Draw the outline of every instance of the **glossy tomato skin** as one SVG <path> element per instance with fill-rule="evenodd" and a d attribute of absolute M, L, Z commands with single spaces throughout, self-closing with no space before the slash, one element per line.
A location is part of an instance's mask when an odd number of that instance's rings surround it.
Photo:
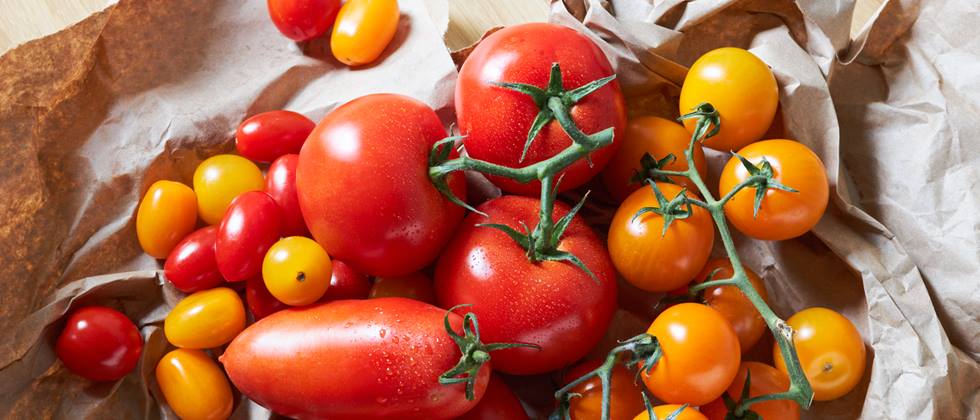
<path fill-rule="evenodd" d="M 230 282 L 243 281 L 260 274 L 264 257 L 269 248 L 281 237 L 281 211 L 272 197 L 263 192 L 253 191 L 244 193 L 232 202 L 218 229 L 215 251 L 218 267 L 225 279 Z"/>
<path fill-rule="evenodd" d="M 258 321 L 274 313 L 289 307 L 289 306 L 275 298 L 269 291 L 265 284 L 264 279 L 260 276 L 247 279 L 245 293 L 247 306 L 255 321 Z"/>
<path fill-rule="evenodd" d="M 704 290 L 704 303 L 717 311 L 730 322 L 739 340 L 741 349 L 743 353 L 751 349 L 768 329 L 765 321 L 751 302 L 735 285 L 710 287 Z M 731 263 L 728 259 L 713 259 L 707 263 L 701 271 L 696 275 L 694 284 L 702 283 L 714 272 L 713 280 L 730 278 L 734 275 Z M 768 303 L 768 292 L 761 278 L 751 270 L 745 267 L 746 274 L 750 282 L 763 299 Z"/>
<path fill-rule="evenodd" d="M 323 302 L 335 300 L 350 299 L 366 299 L 369 295 L 372 285 L 371 280 L 366 276 L 356 271 L 349 265 L 339 260 L 332 260 L 333 266 L 331 276 L 330 285 L 320 301 Z"/>
<path fill-rule="evenodd" d="M 700 104 L 706 102 L 712 104 L 719 113 L 721 122 L 720 132 L 702 143 L 707 147 L 727 152 L 737 150 L 762 137 L 771 126 L 777 109 L 779 97 L 778 87 L 774 76 L 768 65 L 750 52 L 739 48 L 726 47 L 710 51 L 701 56 L 690 68 L 682 86 L 679 102 L 680 115 L 687 114 Z M 689 132 L 693 133 L 696 119 L 686 119 L 684 123 Z"/>
<path fill-rule="evenodd" d="M 158 363 L 155 372 L 157 382 L 170 408 L 182 419 L 222 420 L 227 418 L 231 415 L 234 403 L 233 395 L 227 379 L 221 369 L 207 354 L 200 350 L 176 349 L 164 355 Z"/>
<path fill-rule="evenodd" d="M 613 368 L 610 383 L 610 413 L 609 420 L 630 420 L 639 412 L 645 409 L 641 393 L 641 387 L 634 381 L 635 375 L 622 365 L 618 364 Z M 602 415 L 602 395 L 603 387 L 598 377 L 593 377 L 573 388 L 571 392 L 582 395 L 570 400 L 570 412 L 572 420 L 589 420 L 600 419 Z M 601 365 L 602 360 L 593 360 L 580 363 L 571 369 L 566 376 L 565 385 L 597 368 Z"/>
<path fill-rule="evenodd" d="M 786 321 L 794 330 L 794 342 L 802 368 L 813 389 L 815 401 L 828 401 L 842 397 L 855 388 L 863 376 L 866 363 L 866 351 L 864 342 L 858 330 L 847 318 L 832 310 L 819 307 L 814 307 L 800 311 Z M 773 355 L 776 368 L 788 376 L 788 372 L 777 344 L 773 344 Z"/>
<path fill-rule="evenodd" d="M 362 419 L 447 419 L 456 417 L 474 407 L 485 391 L 490 373 L 489 362 L 480 369 L 474 390 L 476 400 L 466 400 L 463 384 L 439 385 L 438 376 L 458 363 L 461 353 L 444 328 L 445 310 L 418 301 L 401 298 L 384 298 L 371 300 L 343 300 L 278 312 L 249 327 L 229 345 L 221 359 L 233 383 L 248 397 L 282 415 L 301 418 Z M 451 313 L 449 322 L 458 332 L 461 328 L 462 317 Z"/>
<path fill-rule="evenodd" d="M 498 374 L 491 374 L 489 382 L 485 393 L 476 406 L 461 416 L 456 420 L 527 420 L 528 417 L 520 401 Z"/>
<path fill-rule="evenodd" d="M 287 154 L 297 154 L 308 136 L 315 126 L 314 122 L 303 115 L 295 112 L 284 110 L 275 110 L 254 115 L 241 123 L 236 131 L 236 147 L 240 155 L 256 162 L 270 163 Z"/>
<path fill-rule="evenodd" d="M 506 27 L 493 33 L 478 44 L 461 67 L 455 93 L 457 117 L 466 150 L 471 157 L 510 167 L 522 167 L 551 157 L 571 145 L 571 140 L 554 120 L 543 128 L 532 144 L 524 161 L 520 160 L 529 129 L 539 110 L 533 100 L 527 95 L 497 86 L 497 82 L 525 83 L 544 88 L 548 82 L 552 64 L 558 62 L 561 66 L 564 89 L 569 90 L 613 74 L 611 66 L 602 51 L 588 38 L 572 29 L 550 23 L 529 23 Z M 584 133 L 592 134 L 611 127 L 615 130 L 614 143 L 591 154 L 593 166 L 584 160 L 576 162 L 555 178 L 565 175 L 560 186 L 562 191 L 580 186 L 606 166 L 621 142 L 625 126 L 625 106 L 618 82 L 614 80 L 579 101 L 570 111 L 573 120 Z M 507 192 L 529 195 L 539 195 L 540 181 L 522 184 L 509 179 L 491 176 L 492 181 Z"/>
<path fill-rule="evenodd" d="M 751 371 L 749 398 L 764 395 L 788 391 L 790 387 L 789 378 L 782 372 L 771 366 L 757 362 L 748 361 L 742 363 L 736 376 L 731 385 L 726 392 L 734 401 L 739 401 L 743 391 L 746 378 Z M 800 416 L 800 407 L 796 402 L 789 400 L 771 400 L 764 402 L 752 404 L 749 408 L 763 419 L 784 420 L 798 420 Z M 722 399 L 717 399 L 699 408 L 709 420 L 724 420 L 728 411 Z"/>
<path fill-rule="evenodd" d="M 714 239 L 714 225 L 709 211 L 697 206 L 691 206 L 692 214 L 686 218 L 673 220 L 664 234 L 663 228 L 665 219 L 660 215 L 650 212 L 634 217 L 644 207 L 660 207 L 650 185 L 633 192 L 617 209 L 610 226 L 608 241 L 610 256 L 619 273 L 632 284 L 647 291 L 664 292 L 675 289 L 690 282 L 709 258 Z M 681 186 L 665 183 L 656 183 L 667 200 L 672 200 L 682 192 Z M 689 192 L 684 192 L 690 197 L 695 197 Z"/>
<path fill-rule="evenodd" d="M 136 228 L 138 240 L 145 253 L 159 259 L 166 258 L 175 246 L 188 234 L 193 230 L 197 220 L 196 199 L 193 191 L 185 185 L 178 182 L 162 180 L 156 182 L 150 186 L 139 206 L 136 217 Z"/>
<path fill-rule="evenodd" d="M 328 255 L 321 246 L 311 239 L 304 237 L 294 236 L 281 239 L 272 246 L 265 255 L 262 270 L 262 276 L 268 291 L 280 301 L 292 306 L 301 306 L 313 303 L 320 299 L 330 285 L 332 265 Z"/>
<path fill-rule="evenodd" d="M 263 189 L 264 181 L 261 171 L 254 163 L 240 156 L 227 154 L 213 156 L 200 163 L 196 169 L 193 178 L 194 193 L 197 197 L 198 209 L 201 219 L 210 225 L 218 224 L 222 219 L 231 203 L 238 195 L 248 191 L 259 191 Z"/>
<path fill-rule="evenodd" d="M 374 94 L 361 97 L 341 106 L 330 113 L 320 122 L 304 146 L 300 156 L 296 179 L 302 213 L 314 237 L 332 257 L 345 261 L 359 272 L 370 275 L 387 276 L 407 274 L 420 269 L 436 258 L 463 216 L 464 210 L 446 199 L 433 185 L 428 174 L 428 155 L 434 143 L 447 135 L 438 117 L 427 105 L 411 98 L 392 94 Z M 465 179 L 460 171 L 448 177 L 450 189 L 459 197 L 465 197 Z"/>
<path fill-rule="evenodd" d="M 829 197 L 829 186 L 823 163 L 814 152 L 802 144 L 792 140 L 777 139 L 757 142 L 738 150 L 739 154 L 758 166 L 765 160 L 771 164 L 775 180 L 799 191 L 793 192 L 772 189 L 768 189 L 759 209 L 758 215 L 754 215 L 755 188 L 747 187 L 738 192 L 724 207 L 726 216 L 739 231 L 757 239 L 770 240 L 786 240 L 802 235 L 817 224 L 825 211 Z M 740 161 L 734 157 L 724 166 L 719 183 L 719 193 L 724 195 L 750 175 Z"/>
<path fill-rule="evenodd" d="M 668 308 L 654 320 L 647 332 L 658 338 L 663 354 L 650 373 L 646 373 L 646 366 L 642 367 L 641 377 L 647 387 L 658 399 L 671 404 L 689 404 L 695 406 L 707 403 L 721 396 L 731 383 L 737 373 L 741 360 L 741 353 L 737 336 L 729 323 L 716 311 L 704 305 L 695 303 L 683 303 Z"/>
<path fill-rule="evenodd" d="M 481 337 L 487 342 L 532 343 L 541 346 L 540 350 L 529 348 L 516 348 L 497 351 L 493 355 L 495 370 L 512 374 L 531 374 L 547 372 L 569 365 L 584 356 L 602 337 L 615 311 L 617 286 L 613 267 L 601 242 L 591 229 L 579 219 L 573 219 L 558 247 L 577 256 L 598 279 L 593 279 L 580 269 L 569 263 L 549 261 L 530 263 L 523 249 L 504 233 L 496 229 L 474 226 L 483 223 L 505 224 L 520 231 L 520 220 L 532 227 L 537 223 L 540 203 L 535 199 L 517 196 L 504 196 L 485 203 L 478 208 L 490 216 L 469 215 L 436 265 L 435 280 L 437 299 L 441 306 L 447 308 L 461 304 L 473 304 L 465 310 L 478 314 L 481 327 Z M 553 220 L 558 220 L 570 210 L 562 203 L 556 203 Z"/>
<path fill-rule="evenodd" d="M 667 404 L 653 407 L 654 414 L 658 419 L 663 420 L 668 418 L 672 414 L 683 407 L 683 405 L 675 404 Z M 689 406 L 683 409 L 677 416 L 672 419 L 676 420 L 707 420 L 704 414 Z M 634 417 L 633 420 L 650 420 L 650 418 L 645 409 Z"/>
<path fill-rule="evenodd" d="M 94 381 L 115 381 L 125 376 L 134 369 L 140 358 L 143 345 L 142 338 L 136 326 L 123 314 L 115 309 L 99 306 L 91 306 L 78 309 L 70 314 L 65 327 L 59 336 L 55 346 L 56 355 L 72 373 Z"/>
<path fill-rule="evenodd" d="M 297 154 L 286 154 L 275 160 L 270 166 L 267 173 L 265 191 L 280 207 L 282 218 L 281 227 L 283 236 L 309 236 L 309 231 L 304 220 L 299 206 L 298 195 L 296 187 L 296 169 L 299 158 Z"/>
<path fill-rule="evenodd" d="M 285 36 L 295 41 L 304 41 L 316 38 L 326 33 L 333 23 L 340 8 L 340 0 L 268 0 L 267 4 L 270 16 L 277 29 Z"/>
<path fill-rule="evenodd" d="M 185 293 L 190 293 L 215 287 L 222 283 L 223 279 L 217 265 L 215 254 L 215 244 L 217 232 L 217 226 L 209 226 L 197 230 L 183 239 L 171 252 L 164 265 L 164 275 L 177 289 Z"/>
<path fill-rule="evenodd" d="M 331 35 L 330 44 L 333 55 L 340 61 L 350 66 L 357 66 L 372 63 L 381 55 L 393 38 L 397 30 L 400 16 L 397 0 L 348 0 L 342 7 L 339 13 Z"/>
<path fill-rule="evenodd" d="M 194 349 L 214 348 L 230 342 L 245 326 L 245 311 L 239 295 L 229 288 L 220 287 L 191 294 L 177 303 L 164 320 L 164 330 L 167 340 L 176 347 Z"/>
<path fill-rule="evenodd" d="M 377 277 L 369 293 L 369 298 L 392 297 L 402 297 L 413 299 L 432 304 L 436 303 L 435 293 L 433 287 L 433 281 L 427 276 L 420 272 L 416 272 L 404 276 L 390 277 Z"/>

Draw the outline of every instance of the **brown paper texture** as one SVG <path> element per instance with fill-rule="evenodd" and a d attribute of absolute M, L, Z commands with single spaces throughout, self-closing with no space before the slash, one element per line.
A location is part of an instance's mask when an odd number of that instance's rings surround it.
<path fill-rule="evenodd" d="M 199 160 L 232 149 L 232 133 L 244 116 L 284 107 L 317 119 L 338 104 L 371 92 L 405 93 L 432 105 L 447 123 L 451 121 L 455 67 L 440 39 L 449 16 L 445 1 L 401 0 L 402 22 L 395 40 L 379 64 L 351 71 L 332 59 L 322 40 L 299 46 L 279 35 L 268 21 L 263 1 L 125 0 L 67 30 L 12 50 L 0 59 L 0 187 L 7 198 L 0 203 L 0 327 L 5 333 L 0 349 L 0 416 L 7 418 L 172 418 L 153 382 L 154 365 L 167 349 L 159 325 L 180 295 L 160 278 L 159 263 L 141 253 L 135 236 L 134 215 L 140 195 L 154 180 L 171 179 L 188 183 Z M 849 44 L 848 31 L 853 3 L 845 0 L 683 2 L 679 0 L 570 0 L 553 4 L 551 19 L 592 36 L 613 62 L 633 115 L 677 116 L 676 100 L 687 66 L 706 50 L 730 44 L 750 49 L 773 67 L 781 88 L 782 134 L 807 144 L 823 158 L 835 192 L 829 211 L 813 233 L 793 241 L 765 242 L 735 237 L 747 264 L 765 278 L 775 310 L 785 317 L 810 305 L 839 309 L 858 326 L 870 347 L 866 379 L 844 399 L 815 405 L 804 418 L 976 418 L 980 400 L 980 185 L 980 125 L 975 118 L 980 101 L 980 45 L 970 30 L 979 23 L 976 3 L 970 0 L 890 1 L 856 41 Z M 112 384 L 94 384 L 68 373 L 53 354 L 53 344 L 66 311 L 87 303 L 118 307 L 138 323 L 147 342 L 138 372 Z M 507 378 L 539 413 L 547 410 L 555 377 Z M 644 320 L 624 312 L 617 315 L 616 335 L 630 335 Z M 266 418 L 269 412 L 243 399 L 235 418 Z M 610 215 L 599 194 L 586 215 L 597 226 Z M 646 306 L 657 297 L 628 291 L 620 298 L 623 306 Z M 726 157 L 712 152 L 713 178 Z M 764 343 L 751 357 L 768 358 Z"/>

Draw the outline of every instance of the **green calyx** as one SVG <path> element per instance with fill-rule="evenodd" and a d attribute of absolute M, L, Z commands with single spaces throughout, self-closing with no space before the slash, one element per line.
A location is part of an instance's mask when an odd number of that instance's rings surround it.
<path fill-rule="evenodd" d="M 629 181 L 632 184 L 648 182 L 646 180 L 651 180 L 655 182 L 662 182 L 673 183 L 673 180 L 667 175 L 661 172 L 668 165 L 676 161 L 676 157 L 672 154 L 668 154 L 664 157 L 660 159 L 656 158 L 649 153 L 644 153 L 640 161 L 641 169 L 637 170 L 631 177 Z"/>
<path fill-rule="evenodd" d="M 769 161 L 764 158 L 762 160 L 761 165 L 757 166 L 747 159 L 736 152 L 731 153 L 738 158 L 743 167 L 749 172 L 750 176 L 739 188 L 751 187 L 755 188 L 756 192 L 754 200 L 753 217 L 757 217 L 761 204 L 769 189 L 773 189 L 796 193 L 799 191 L 779 182 L 774 176 L 775 174 Z"/>
<path fill-rule="evenodd" d="M 648 416 L 649 420 L 660 420 L 658 416 L 654 412 L 650 399 L 646 390 L 644 390 L 641 394 L 644 404 L 646 412 Z M 678 418 L 684 410 L 686 410 L 690 405 L 685 403 L 667 415 L 664 420 L 674 420 Z"/>
<path fill-rule="evenodd" d="M 648 180 L 650 186 L 658 203 L 657 206 L 645 207 L 638 210 L 631 220 L 635 220 L 648 213 L 652 213 L 660 216 L 664 219 L 662 232 L 662 236 L 665 235 L 670 225 L 676 220 L 682 220 L 691 216 L 693 211 L 692 206 L 692 201 L 686 194 L 686 189 L 683 189 L 672 199 L 668 201 L 655 182 Z"/>

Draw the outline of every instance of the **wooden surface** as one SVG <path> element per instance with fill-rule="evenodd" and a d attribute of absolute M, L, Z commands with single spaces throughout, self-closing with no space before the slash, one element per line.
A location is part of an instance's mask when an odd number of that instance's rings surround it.
<path fill-rule="evenodd" d="M 29 40 L 53 33 L 82 19 L 91 13 L 113 4 L 116 0 L 0 0 L 0 53 Z M 547 0 L 449 0 L 450 8 L 450 22 L 446 37 L 446 41 L 450 48 L 456 49 L 468 45 L 480 37 L 486 29 L 491 27 L 529 21 L 546 21 L 549 6 Z M 852 35 L 857 33 L 884 0 L 857 0 L 852 28 Z"/>

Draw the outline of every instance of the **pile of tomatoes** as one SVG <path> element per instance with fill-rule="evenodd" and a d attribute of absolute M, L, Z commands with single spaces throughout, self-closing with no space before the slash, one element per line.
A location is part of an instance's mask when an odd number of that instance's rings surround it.
<path fill-rule="evenodd" d="M 215 155 L 198 165 L 191 186 L 164 180 L 151 184 L 137 210 L 136 233 L 145 253 L 163 260 L 163 276 L 186 295 L 164 320 L 164 333 L 174 348 L 157 363 L 156 380 L 170 408 L 182 419 L 228 418 L 235 404 L 233 388 L 276 413 L 298 418 L 362 419 L 381 418 L 527 419 L 522 404 L 495 372 L 518 376 L 564 372 L 557 381 L 568 384 L 595 371 L 602 362 L 584 359 L 607 333 L 617 305 L 619 280 L 652 293 L 666 293 L 663 308 L 648 326 L 662 353 L 654 364 L 613 368 L 607 391 L 596 376 L 575 385 L 568 409 L 572 419 L 600 419 L 603 392 L 610 394 L 612 418 L 723 419 L 740 399 L 790 390 L 790 381 L 780 349 L 774 346 L 772 364 L 741 359 L 767 331 L 767 322 L 736 286 L 720 284 L 692 294 L 688 287 L 734 275 L 730 259 L 711 259 L 719 218 L 754 239 L 781 240 L 803 235 L 818 222 L 828 201 L 827 179 L 818 156 L 795 140 L 761 140 L 772 124 L 778 103 L 777 83 L 767 65 L 744 49 L 724 48 L 707 53 L 693 65 L 682 88 L 679 108 L 682 114 L 708 101 L 722 117 L 718 133 L 704 140 L 704 146 L 737 153 L 723 169 L 717 192 L 727 197 L 722 214 L 695 205 L 671 218 L 650 209 L 683 195 L 697 201 L 706 187 L 680 175 L 643 180 L 652 160 L 662 170 L 683 172 L 689 167 L 685 156 L 694 128 L 655 116 L 627 120 L 623 96 L 615 80 L 564 104 L 575 125 L 586 134 L 612 128 L 614 143 L 555 171 L 557 192 L 579 187 L 596 177 L 618 208 L 605 239 L 576 215 L 578 208 L 557 201 L 551 214 L 541 210 L 551 185 L 488 176 L 505 194 L 488 200 L 471 193 L 469 214 L 433 184 L 431 167 L 448 161 L 515 168 L 544 162 L 574 145 L 569 133 L 534 98 L 500 83 L 547 87 L 560 70 L 559 94 L 615 74 L 603 53 L 591 40 L 569 28 L 550 24 L 525 24 L 502 29 L 483 41 L 462 66 L 456 90 L 457 122 L 464 139 L 449 150 L 438 147 L 448 135 L 435 111 L 417 100 L 393 94 L 374 94 L 351 100 L 315 123 L 289 110 L 262 113 L 243 121 L 236 134 L 237 155 Z M 851 391 L 864 373 L 865 348 L 857 329 L 838 312 L 812 307 L 790 317 L 797 353 L 817 401 L 837 398 Z M 119 312 L 108 308 L 88 307 L 73 311 L 56 349 L 68 369 L 92 380 L 116 380 L 130 372 L 139 360 L 142 343 L 137 328 Z M 781 398 L 754 404 L 749 409 L 767 419 L 798 419 L 800 406 Z M 577 259 L 533 259 L 533 229 L 554 229 L 554 255 L 572 255 Z M 467 183 L 461 170 L 445 176 L 449 194 L 467 198 Z M 690 160 L 702 175 L 708 170 L 701 144 L 695 144 Z M 737 185 L 765 177 L 787 189 Z M 766 300 L 765 284 L 747 269 L 753 288 Z M 277 20 L 282 32 L 306 36 L 321 29 L 290 32 Z M 269 0 L 270 10 L 299 2 Z M 528 143 L 527 134 L 535 124 L 539 130 Z M 656 399 L 647 412 L 646 392 Z"/>
<path fill-rule="evenodd" d="M 397 0 L 348 0 L 341 5 L 341 0 L 268 0 L 267 4 L 270 17 L 277 29 L 285 36 L 296 41 L 309 41 L 321 37 L 332 28 L 329 45 L 332 53 L 337 60 L 349 66 L 359 66 L 372 63 L 382 54 L 396 33 L 400 18 Z"/>

